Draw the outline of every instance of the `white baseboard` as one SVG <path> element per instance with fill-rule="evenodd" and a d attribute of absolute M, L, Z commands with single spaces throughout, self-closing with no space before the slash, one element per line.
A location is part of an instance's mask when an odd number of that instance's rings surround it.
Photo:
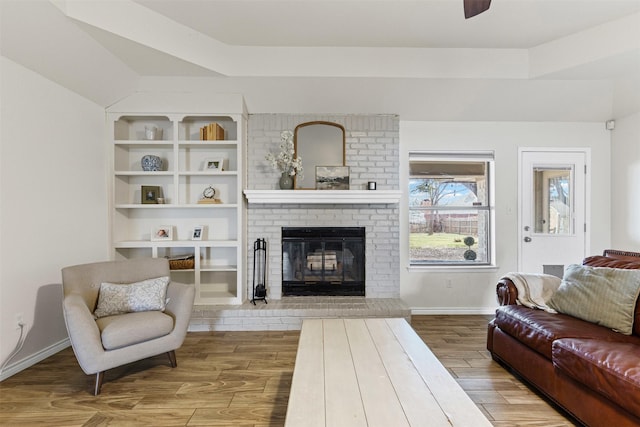
<path fill-rule="evenodd" d="M 495 314 L 495 308 L 489 307 L 431 307 L 427 308 L 411 307 L 410 309 L 412 315 L 491 315 Z"/>
<path fill-rule="evenodd" d="M 69 338 L 66 338 L 18 361 L 7 366 L 0 375 L 0 382 L 18 373 L 59 352 L 70 346 Z"/>

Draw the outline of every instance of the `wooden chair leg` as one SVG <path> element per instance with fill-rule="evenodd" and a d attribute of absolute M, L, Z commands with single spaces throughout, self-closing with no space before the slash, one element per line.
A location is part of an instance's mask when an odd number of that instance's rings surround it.
<path fill-rule="evenodd" d="M 175 350 L 174 350 L 167 352 L 167 354 L 169 358 L 171 367 L 173 368 L 177 367 L 177 362 L 176 357 Z"/>
<path fill-rule="evenodd" d="M 100 372 L 99 371 L 96 375 L 96 379 L 95 386 L 94 395 L 96 396 L 100 394 L 102 384 L 104 376 L 104 371 Z"/>

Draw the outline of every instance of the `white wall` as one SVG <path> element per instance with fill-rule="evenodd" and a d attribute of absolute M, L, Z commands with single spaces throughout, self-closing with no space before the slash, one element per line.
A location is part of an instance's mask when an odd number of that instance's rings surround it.
<path fill-rule="evenodd" d="M 612 165 L 611 208 L 612 226 L 611 224 L 612 241 L 611 246 L 616 249 L 632 251 L 640 251 L 640 111 L 632 115 L 616 120 L 615 129 L 612 133 L 612 154 L 611 159 Z"/>
<path fill-rule="evenodd" d="M 1 87 L 0 221 L 0 364 L 4 363 L 19 339 L 19 332 L 16 328 L 16 314 L 23 313 L 27 334 L 23 349 L 10 361 L 1 378 L 5 378 L 68 344 L 61 306 L 62 293 L 60 269 L 68 265 L 106 259 L 108 255 L 106 162 L 105 157 L 105 116 L 103 108 L 5 58 L 0 56 Z"/>
<path fill-rule="evenodd" d="M 408 271 L 408 212 L 406 196 L 400 213 L 401 223 L 401 298 L 412 308 L 414 313 L 491 313 L 496 306 L 495 285 L 498 278 L 504 273 L 517 270 L 518 147 L 587 147 L 591 148 L 592 166 L 591 240 L 589 254 L 598 254 L 610 244 L 610 144 L 610 136 L 603 123 L 565 123 L 491 122 L 414 122 L 400 121 L 401 188 L 407 188 L 407 178 L 408 152 L 415 150 L 495 150 L 496 250 L 497 269 L 491 271 L 479 270 L 464 272 Z M 446 287 L 446 279 L 453 281 L 450 289 Z"/>
<path fill-rule="evenodd" d="M 198 90 L 241 93 L 245 97 L 250 114 L 265 113 L 287 113 L 308 114 L 317 113 L 348 114 L 400 113 L 400 166 L 407 167 L 409 149 L 471 149 L 496 151 L 496 202 L 497 270 L 467 273 L 408 273 L 408 211 L 400 211 L 400 229 L 404 235 L 400 243 L 401 265 L 401 297 L 415 312 L 436 313 L 491 312 L 496 305 L 495 283 L 502 273 L 517 270 L 517 181 L 518 147 L 587 147 L 591 149 L 592 169 L 591 229 L 589 254 L 597 254 L 610 245 L 611 235 L 609 206 L 611 194 L 610 133 L 596 117 L 611 113 L 611 87 L 606 96 L 599 90 L 583 88 L 582 97 L 569 92 L 576 82 L 534 80 L 529 82 L 527 92 L 518 92 L 510 82 L 468 81 L 462 90 L 459 81 L 420 82 L 411 79 L 383 80 L 373 79 L 378 85 L 372 90 L 369 86 L 373 80 L 349 79 L 327 79 L 319 80 L 307 78 L 288 79 L 250 78 L 182 78 L 160 77 L 141 79 L 140 88 L 147 91 L 193 91 Z M 588 117 L 580 114 L 584 106 L 601 108 L 600 113 Z M 452 279 L 452 288 L 446 288 L 445 280 Z M 407 177 L 407 170 L 400 169 L 400 177 Z M 475 91 L 466 90 L 475 84 Z M 401 182 L 401 189 L 408 185 Z"/>
<path fill-rule="evenodd" d="M 1 68 L 0 235 L 0 362 L 4 362 L 18 340 L 19 333 L 15 328 L 15 313 L 23 313 L 29 332 L 25 347 L 8 368 L 35 360 L 51 346 L 64 345 L 66 337 L 60 306 L 60 270 L 63 266 L 108 258 L 107 173 L 104 109 L 5 58 L 1 58 Z M 451 84 L 442 89 L 441 102 L 421 94 L 408 100 L 402 98 L 410 92 L 403 81 L 401 95 L 395 86 L 368 95 L 358 92 L 357 80 L 348 80 L 337 92 L 323 85 L 323 96 L 314 96 L 305 79 L 281 79 L 282 85 L 268 85 L 275 80 L 211 79 L 152 79 L 141 85 L 141 89 L 183 91 L 204 89 L 214 92 L 238 92 L 253 101 L 249 112 L 340 113 L 402 113 L 400 120 L 401 167 L 406 167 L 408 151 L 418 149 L 492 149 L 496 151 L 496 178 L 497 270 L 488 272 L 448 273 L 419 273 L 407 271 L 408 257 L 407 211 L 401 211 L 401 297 L 418 312 L 489 312 L 495 307 L 495 281 L 503 273 L 517 268 L 517 151 L 519 146 L 590 147 L 592 155 L 591 253 L 595 254 L 610 246 L 637 250 L 640 239 L 640 224 L 633 221 L 638 202 L 629 203 L 640 190 L 638 151 L 639 118 L 637 114 L 618 121 L 614 136 L 614 189 L 610 187 L 611 178 L 609 134 L 602 123 L 510 122 L 441 122 L 407 121 L 408 116 L 420 121 L 442 116 L 464 120 L 472 102 L 482 112 L 487 104 L 475 98 L 446 102 Z M 540 107 L 534 82 L 528 96 L 513 96 L 517 101 L 485 117 L 480 114 L 470 115 L 482 120 L 510 119 L 508 111 L 519 120 L 531 119 L 527 112 L 548 111 Z M 571 111 L 559 98 L 570 100 L 573 106 L 584 100 L 565 93 L 544 104 Z M 614 206 L 630 206 L 623 211 L 608 208 L 612 200 Z M 438 113 L 444 103 L 450 107 L 447 113 Z M 452 278 L 452 289 L 445 288 L 446 278 Z M 494 91 L 486 91 L 495 108 Z M 628 183 L 627 191 L 617 185 L 620 181 Z M 523 111 L 514 106 L 523 102 L 526 106 Z M 612 246 L 610 219 L 614 219 Z M 393 96 L 390 106 L 385 96 Z M 368 106 L 373 97 L 379 100 Z"/>
<path fill-rule="evenodd" d="M 601 117 L 611 118 L 612 87 L 606 80 L 582 80 L 576 81 L 539 79 L 535 80 L 517 79 L 417 79 L 286 77 L 187 78 L 167 77 L 144 77 L 140 79 L 139 91 L 181 91 L 217 93 L 238 93 L 243 95 L 250 114 L 290 113 L 295 114 L 398 114 L 401 120 L 458 121 L 599 121 Z"/>

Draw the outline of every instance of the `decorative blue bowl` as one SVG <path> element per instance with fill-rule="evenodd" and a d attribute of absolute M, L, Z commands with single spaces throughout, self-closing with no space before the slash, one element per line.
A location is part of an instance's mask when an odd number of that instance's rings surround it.
<path fill-rule="evenodd" d="M 163 162 L 161 158 L 157 156 L 153 155 L 144 155 L 141 160 L 141 164 L 143 171 L 162 171 Z"/>

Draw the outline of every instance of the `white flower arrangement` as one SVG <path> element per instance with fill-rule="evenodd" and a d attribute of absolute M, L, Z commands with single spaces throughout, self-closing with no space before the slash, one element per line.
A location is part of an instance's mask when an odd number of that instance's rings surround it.
<path fill-rule="evenodd" d="M 290 131 L 281 131 L 281 137 L 280 152 L 276 155 L 270 153 L 266 155 L 265 159 L 269 162 L 273 169 L 278 170 L 291 176 L 298 175 L 301 179 L 303 175 L 302 157 L 298 156 L 294 158 L 294 154 L 293 133 Z"/>

